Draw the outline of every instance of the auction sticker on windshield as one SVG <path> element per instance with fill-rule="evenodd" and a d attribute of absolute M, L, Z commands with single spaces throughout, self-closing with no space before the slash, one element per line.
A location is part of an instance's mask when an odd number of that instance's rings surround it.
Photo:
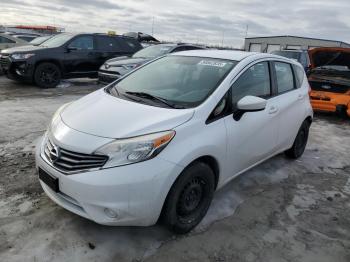
<path fill-rule="evenodd" d="M 219 68 L 225 67 L 226 63 L 222 62 L 219 62 L 207 60 L 202 60 L 197 64 L 200 65 L 208 66 L 221 67 Z"/>

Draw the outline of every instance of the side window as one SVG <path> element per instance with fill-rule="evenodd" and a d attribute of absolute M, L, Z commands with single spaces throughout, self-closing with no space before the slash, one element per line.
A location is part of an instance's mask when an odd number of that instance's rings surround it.
<path fill-rule="evenodd" d="M 295 75 L 296 79 L 297 88 L 300 88 L 304 80 L 304 77 L 305 73 L 304 69 L 299 66 L 295 65 L 293 65 Z"/>
<path fill-rule="evenodd" d="M 5 37 L 0 36 L 0 43 L 14 43 L 16 42 Z"/>
<path fill-rule="evenodd" d="M 280 94 L 294 89 L 294 79 L 291 65 L 287 63 L 279 62 L 274 62 L 274 66 L 276 74 L 277 86 L 278 93 Z"/>
<path fill-rule="evenodd" d="M 68 48 L 75 48 L 79 50 L 90 50 L 94 49 L 93 41 L 93 37 L 91 36 L 81 36 L 76 38 L 69 44 Z"/>
<path fill-rule="evenodd" d="M 96 37 L 97 41 L 97 46 L 98 50 L 105 51 L 115 51 L 121 48 L 119 46 L 117 42 L 118 41 L 115 41 L 114 37 L 104 36 L 98 36 Z"/>
<path fill-rule="evenodd" d="M 232 100 L 233 106 L 242 98 L 247 95 L 256 96 L 264 98 L 271 96 L 271 84 L 269 70 L 269 66 L 268 62 L 261 62 L 254 65 L 245 71 L 235 82 L 232 87 Z"/>

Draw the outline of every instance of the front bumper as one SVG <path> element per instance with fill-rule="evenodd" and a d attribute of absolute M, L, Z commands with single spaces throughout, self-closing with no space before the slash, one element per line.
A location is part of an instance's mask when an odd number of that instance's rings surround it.
<path fill-rule="evenodd" d="M 320 92 L 312 91 L 310 94 L 310 101 L 313 108 L 316 111 L 337 112 L 337 108 L 340 106 L 344 107 L 345 111 L 350 118 L 350 95 L 348 94 L 341 94 L 326 92 Z"/>
<path fill-rule="evenodd" d="M 98 74 L 98 81 L 102 83 L 108 84 L 120 78 L 122 76 L 119 73 L 115 72 L 110 73 L 112 72 L 99 71 Z"/>
<path fill-rule="evenodd" d="M 181 167 L 162 159 L 158 156 L 150 160 L 134 164 L 119 167 L 85 172 L 72 175 L 66 175 L 56 169 L 43 159 L 45 156 L 41 154 L 42 145 L 41 140 L 37 146 L 36 157 L 36 166 L 51 175 L 59 179 L 59 192 L 57 193 L 52 190 L 40 180 L 41 185 L 48 196 L 59 205 L 72 212 L 100 224 L 108 225 L 139 226 L 146 226 L 155 224 L 158 219 L 167 194 L 171 186 L 182 169 Z M 118 216 L 112 217 L 107 215 L 106 210 L 112 210 Z"/>
<path fill-rule="evenodd" d="M 28 61 L 26 60 L 13 60 L 8 56 L 2 56 L 0 59 L 0 67 L 3 72 L 8 78 L 17 80 L 30 81 L 32 80 L 34 71 L 34 65 Z"/>

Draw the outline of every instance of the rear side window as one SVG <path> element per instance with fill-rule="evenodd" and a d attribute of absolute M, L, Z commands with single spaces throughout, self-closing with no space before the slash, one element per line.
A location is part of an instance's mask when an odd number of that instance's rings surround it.
<path fill-rule="evenodd" d="M 5 37 L 0 36 L 0 43 L 14 43 L 16 42 Z"/>
<path fill-rule="evenodd" d="M 116 37 L 115 39 L 123 52 L 126 52 L 133 53 L 141 49 L 142 49 L 142 47 L 138 41 L 136 40 L 131 39 L 127 39 Z"/>
<path fill-rule="evenodd" d="M 98 36 L 96 37 L 97 41 L 97 46 L 98 50 L 107 51 L 115 51 L 120 50 L 120 47 L 118 43 L 115 39 L 114 37 L 104 36 Z"/>
<path fill-rule="evenodd" d="M 294 79 L 291 65 L 287 63 L 279 62 L 275 62 L 274 65 L 275 70 L 276 74 L 277 86 L 278 94 L 283 93 L 294 89 Z"/>
<path fill-rule="evenodd" d="M 293 65 L 296 80 L 297 88 L 300 88 L 303 82 L 305 73 L 304 69 L 299 66 L 295 65 Z"/>
<path fill-rule="evenodd" d="M 232 87 L 232 103 L 235 104 L 242 98 L 249 95 L 252 96 L 256 96 L 264 98 L 271 96 L 271 87 L 270 80 L 269 67 L 268 62 L 261 62 L 254 65 L 244 72 L 235 82 Z"/>
<path fill-rule="evenodd" d="M 72 40 L 72 41 L 69 45 L 70 48 L 75 48 L 79 50 L 90 50 L 94 49 L 93 42 L 93 37 L 91 36 L 79 36 Z"/>

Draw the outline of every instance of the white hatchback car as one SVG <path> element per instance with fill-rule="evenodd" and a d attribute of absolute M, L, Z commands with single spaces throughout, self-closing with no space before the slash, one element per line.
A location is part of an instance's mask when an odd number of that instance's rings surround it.
<path fill-rule="evenodd" d="M 184 233 L 195 227 L 205 215 L 212 200 L 214 191 L 221 187 L 238 175 L 267 159 L 282 152 L 292 158 L 299 158 L 304 151 L 313 114 L 308 95 L 309 85 L 302 66 L 297 62 L 273 55 L 232 51 L 200 50 L 177 53 L 159 58 L 135 70 L 121 79 L 72 103 L 63 106 L 55 113 L 49 128 L 37 148 L 36 160 L 41 185 L 48 196 L 58 204 L 72 212 L 101 224 L 146 226 L 155 224 L 159 218 L 175 232 Z"/>

